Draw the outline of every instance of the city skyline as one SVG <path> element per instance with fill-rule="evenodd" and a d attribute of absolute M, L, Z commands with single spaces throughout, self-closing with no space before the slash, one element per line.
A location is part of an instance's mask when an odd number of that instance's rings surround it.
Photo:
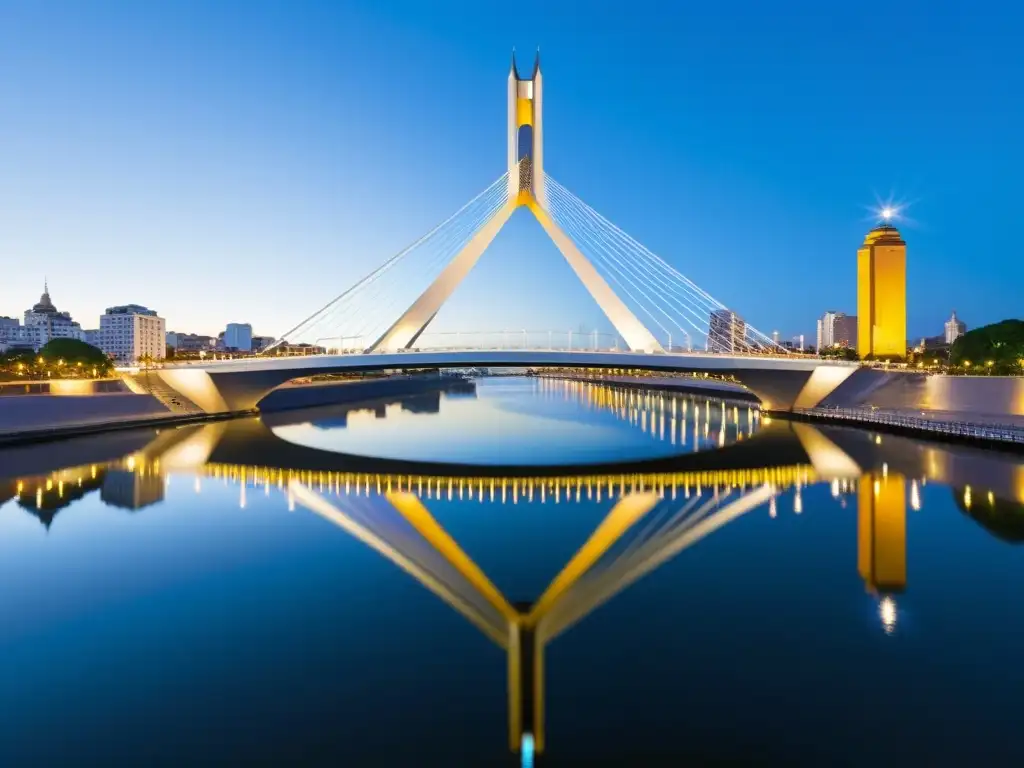
<path fill-rule="evenodd" d="M 13 171 L 0 181 L 0 223 L 19 268 L 6 274 L 0 315 L 19 316 L 46 276 L 61 287 L 61 305 L 88 328 L 105 307 L 134 301 L 158 309 L 170 329 L 205 334 L 240 321 L 277 336 L 445 216 L 501 172 L 503 103 L 498 97 L 512 43 L 532 55 L 531 39 L 543 46 L 550 96 L 547 162 L 566 184 L 751 323 L 765 330 L 813 338 L 813 322 L 826 307 L 855 314 L 856 247 L 873 223 L 865 208 L 890 196 L 916 201 L 901 229 L 908 244 L 908 337 L 934 336 L 954 305 L 973 328 L 1016 315 L 1014 289 L 1023 268 L 1013 260 L 1007 189 L 1012 174 L 1000 151 L 1018 114 L 998 98 L 997 76 L 1010 77 L 1009 49 L 988 24 L 931 13 L 894 41 L 885 65 L 899 97 L 865 103 L 864 95 L 884 72 L 880 61 L 843 62 L 844 47 L 814 14 L 782 20 L 756 7 L 726 35 L 705 40 L 672 24 L 685 18 L 641 3 L 627 20 L 602 7 L 586 19 L 568 19 L 558 6 L 509 41 L 506 26 L 461 17 L 462 3 L 441 3 L 429 12 L 399 2 L 401 17 L 356 4 L 343 10 L 324 5 L 301 17 L 256 2 L 243 21 L 227 7 L 196 6 L 188 14 L 166 6 L 62 7 L 61 24 L 27 4 L 6 12 L 4 48 L 22 76 L 0 88 L 15 117 L 0 128 Z M 607 324 L 534 222 L 514 220 L 442 312 L 431 330 L 533 326 L 606 329 Z M 971 89 L 972 119 L 951 111 L 943 87 Z M 686 27 L 716 29 L 713 9 L 689 9 Z M 869 11 L 846 9 L 844 38 L 869 23 Z M 784 57 L 765 47 L 766 29 L 778 31 L 776 44 L 800 43 Z M 800 88 L 802 101 L 785 113 L 772 100 Z M 915 4 L 887 5 L 889 21 L 910 16 Z M 768 271 L 790 277 L 765 291 L 760 279 Z M 953 51 L 949 63 L 928 58 L 941 48 Z M 525 308 L 514 297 L 526 289 L 536 298 Z M 620 162 L 592 162 L 612 150 Z M 643 44 L 626 39 L 642 26 Z M 750 279 L 738 279 L 735 267 L 750 269 Z M 410 68 L 436 75 L 409 79 Z M 743 69 L 760 54 L 760 70 Z M 939 152 L 956 138 L 957 153 Z M 545 268 L 543 286 L 531 279 Z"/>
<path fill-rule="evenodd" d="M 227 322 L 224 330 L 214 331 L 213 335 L 192 330 L 184 331 L 167 327 L 165 344 L 169 348 L 179 349 L 179 338 L 190 339 L 193 343 L 186 350 L 224 351 L 216 344 L 218 333 L 225 350 L 232 349 L 242 352 L 257 351 L 276 340 L 270 336 L 253 335 L 251 323 Z M 822 316 L 818 317 L 815 349 L 819 351 L 831 346 L 856 346 L 855 338 L 851 344 L 849 334 L 856 336 L 857 315 L 840 311 L 826 310 Z M 945 338 L 945 343 L 950 344 L 958 336 L 966 333 L 966 326 L 952 310 L 952 318 L 943 322 L 943 333 L 937 334 L 906 337 L 907 349 L 914 347 L 917 340 Z M 771 340 L 776 344 L 803 351 L 805 334 L 796 334 L 786 339 L 776 330 L 771 332 Z M 740 329 L 739 336 L 743 335 L 744 320 L 733 310 L 712 312 L 710 320 L 712 330 L 722 323 L 722 314 L 734 317 L 725 323 L 730 326 L 734 321 Z M 85 341 L 99 347 L 99 329 L 92 329 L 71 317 L 66 317 L 67 323 L 79 328 Z M 8 321 L 16 326 L 27 313 L 32 312 L 34 307 L 24 311 L 5 315 L 0 310 L 0 330 L 7 327 L 3 321 Z M 249 343 L 240 345 L 229 343 L 225 337 L 241 328 L 247 329 Z M 721 352 L 734 351 L 709 341 L 708 349 Z M 44 280 L 43 302 L 49 300 L 48 281 Z M 839 332 L 838 323 L 853 323 Z M 833 341 L 833 333 L 840 333 L 841 342 Z M 101 312 L 96 325 L 101 325 L 105 314 Z M 954 333 L 950 331 L 951 323 L 959 329 Z M 724 334 L 731 337 L 736 331 L 730 330 Z M 583 338 L 588 338 L 589 332 L 581 332 Z M 47 338 L 54 338 L 64 335 L 57 333 Z M 822 338 L 829 339 L 828 343 L 822 344 Z M 832 323 L 837 323 L 836 330 L 832 330 Z M 829 330 L 823 330 L 827 321 Z M 106 308 L 105 313 L 109 314 L 111 308 Z M 0 344 L 5 340 L 0 334 Z M 46 340 L 37 342 L 37 347 Z M 258 346 L 251 346 L 258 341 Z"/>

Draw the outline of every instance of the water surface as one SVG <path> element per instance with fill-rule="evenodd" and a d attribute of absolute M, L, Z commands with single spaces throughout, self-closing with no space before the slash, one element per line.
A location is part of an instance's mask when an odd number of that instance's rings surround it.
<path fill-rule="evenodd" d="M 544 662 L 543 765 L 677 765 L 713 759 L 788 765 L 1020 765 L 1016 703 L 1024 678 L 1018 661 L 1024 616 L 1017 585 L 1024 582 L 1024 471 L 1018 458 L 848 430 L 816 429 L 753 417 L 751 431 L 726 408 L 724 441 L 689 413 L 686 447 L 660 431 L 660 394 L 637 405 L 637 417 L 607 419 L 622 391 L 592 386 L 589 391 L 514 380 L 486 382 L 471 401 L 501 414 L 490 444 L 482 417 L 453 432 L 443 415 L 384 408 L 412 431 L 412 438 L 322 423 L 323 412 L 122 435 L 0 452 L 0 765 L 519 765 L 509 748 L 508 621 L 487 597 L 486 584 L 459 566 L 461 552 L 517 611 L 545 603 L 538 629 Z M 409 461 L 468 456 L 450 441 L 476 440 L 472 466 L 430 473 L 378 471 L 345 455 L 355 451 Z M 571 463 L 615 462 L 566 475 L 546 460 L 568 455 Z M 557 578 L 568 563 L 588 560 L 577 579 Z M 327 433 L 327 442 L 289 441 L 303 430 Z M 517 439 L 544 435 L 561 449 Z M 622 499 L 647 505 L 625 515 Z"/>
<path fill-rule="evenodd" d="M 483 379 L 466 385 L 455 381 L 443 391 L 432 391 L 395 402 L 379 401 L 341 408 L 326 409 L 306 423 L 292 423 L 274 428 L 275 434 L 286 441 L 318 449 L 391 459 L 424 460 L 494 465 L 591 463 L 670 456 L 729 445 L 757 430 L 759 413 L 753 403 L 653 390 L 600 386 L 563 379 L 538 377 Z"/>

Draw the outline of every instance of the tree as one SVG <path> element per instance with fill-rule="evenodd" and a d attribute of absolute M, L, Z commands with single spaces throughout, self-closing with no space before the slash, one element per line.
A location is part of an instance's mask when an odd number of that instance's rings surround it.
<path fill-rule="evenodd" d="M 32 349 L 14 349 L 0 355 L 0 364 L 6 365 L 31 364 L 35 362 L 37 355 Z"/>
<path fill-rule="evenodd" d="M 52 376 L 107 376 L 112 368 L 111 360 L 98 348 L 79 340 L 60 338 L 51 340 L 39 350 L 37 360 L 40 359 L 48 374 Z"/>
<path fill-rule="evenodd" d="M 81 363 L 99 364 L 103 362 L 109 362 L 105 354 L 98 348 L 77 339 L 63 338 L 57 338 L 49 341 L 40 349 L 38 355 L 46 359 L 58 360 L 62 359 L 72 363 L 83 362 Z"/>
<path fill-rule="evenodd" d="M 855 349 L 849 347 L 833 346 L 821 350 L 820 355 L 823 358 L 834 358 L 842 360 L 857 361 L 859 358 Z"/>
<path fill-rule="evenodd" d="M 0 381 L 36 378 L 34 374 L 36 363 L 36 353 L 30 349 L 15 349 L 0 354 Z"/>
<path fill-rule="evenodd" d="M 1001 374 L 1021 373 L 1024 356 L 1024 320 L 1005 320 L 1000 322 L 981 327 L 970 331 L 956 339 L 950 351 L 949 359 L 951 364 L 972 371 Z"/>

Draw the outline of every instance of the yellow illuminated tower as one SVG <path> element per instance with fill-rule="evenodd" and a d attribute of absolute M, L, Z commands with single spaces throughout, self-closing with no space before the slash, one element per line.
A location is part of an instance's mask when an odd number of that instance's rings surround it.
<path fill-rule="evenodd" d="M 897 229 L 889 224 L 889 211 L 883 211 L 883 223 L 869 232 L 858 252 L 857 263 L 858 275 L 857 352 L 862 359 L 870 355 L 876 357 L 906 357 L 906 245 Z"/>
<path fill-rule="evenodd" d="M 867 474 L 860 477 L 858 493 L 858 570 L 868 589 L 871 593 L 900 592 L 906 587 L 906 516 L 905 479 L 899 475 L 882 476 Z"/>

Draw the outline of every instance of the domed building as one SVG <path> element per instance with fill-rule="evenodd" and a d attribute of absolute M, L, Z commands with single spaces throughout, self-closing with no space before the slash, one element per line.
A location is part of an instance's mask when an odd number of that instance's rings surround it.
<path fill-rule="evenodd" d="M 30 341 L 37 350 L 53 338 L 69 338 L 84 340 L 85 335 L 79 323 L 75 322 L 68 312 L 60 312 L 53 303 L 48 291 L 48 283 L 44 281 L 44 291 L 38 303 L 24 313 L 24 324 L 21 335 L 25 341 Z"/>

